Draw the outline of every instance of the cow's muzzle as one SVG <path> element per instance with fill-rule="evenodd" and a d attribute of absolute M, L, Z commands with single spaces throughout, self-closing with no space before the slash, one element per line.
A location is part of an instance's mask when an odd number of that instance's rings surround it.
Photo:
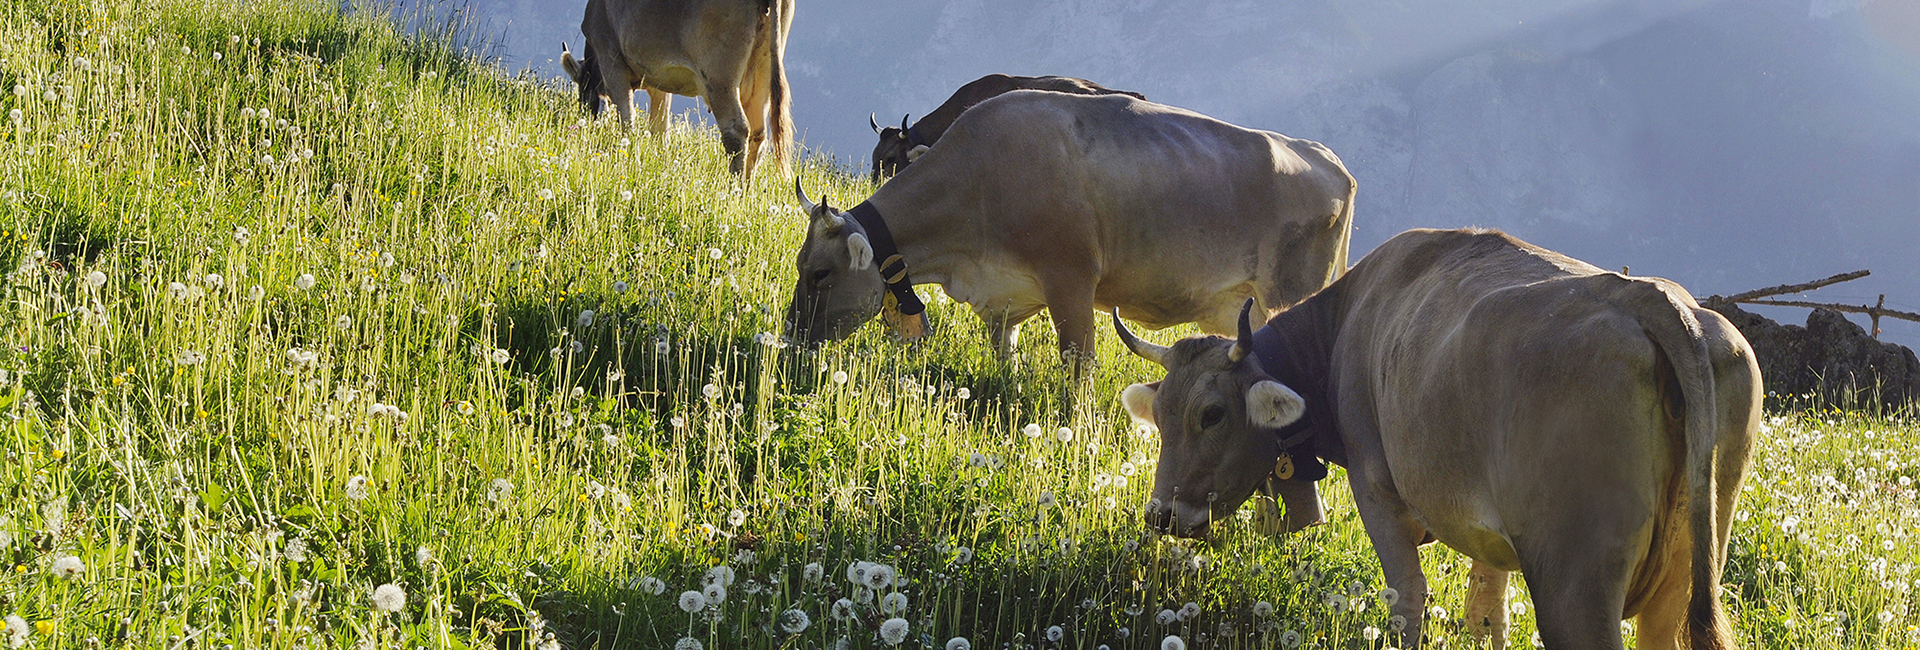
<path fill-rule="evenodd" d="M 1144 512 L 1145 522 L 1149 528 L 1157 532 L 1185 538 L 1207 538 L 1210 532 L 1211 515 L 1208 511 L 1176 502 L 1170 505 L 1156 498 L 1146 506 Z"/>

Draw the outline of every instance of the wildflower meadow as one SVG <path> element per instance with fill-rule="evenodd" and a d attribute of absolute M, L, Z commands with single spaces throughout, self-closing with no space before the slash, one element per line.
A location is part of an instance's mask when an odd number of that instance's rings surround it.
<path fill-rule="evenodd" d="M 789 180 L 767 171 L 744 188 L 729 172 L 715 132 L 682 114 L 664 139 L 582 116 L 571 87 L 489 64 L 458 25 L 404 32 L 389 13 L 311 0 L 0 0 L 0 493 L 0 639 L 9 648 L 1161 648 L 1385 648 L 1395 636 L 1378 567 L 1338 472 L 1324 484 L 1330 523 L 1285 537 L 1265 534 L 1250 505 L 1209 543 L 1155 536 L 1140 522 L 1158 443 L 1128 420 L 1114 396 L 1130 383 L 1159 377 L 1104 331 L 1089 380 L 1067 378 L 1044 319 L 1027 324 L 1012 361 L 997 360 L 971 312 L 926 286 L 935 334 L 916 345 L 892 340 L 879 325 L 817 351 L 791 349 L 778 336 L 805 225 Z M 1914 600 L 1920 429 L 1908 418 L 1775 405 L 1765 424 L 1733 530 L 1725 594 L 1744 648 L 1920 646 Z M 1436 544 L 1422 551 L 1434 585 L 1428 647 L 1471 647 L 1461 609 L 1468 560 Z M 845 207 L 874 191 L 863 173 L 813 158 L 795 166 L 809 193 Z M 1514 583 L 1508 646 L 1529 648 L 1536 640 L 1523 579 Z"/>

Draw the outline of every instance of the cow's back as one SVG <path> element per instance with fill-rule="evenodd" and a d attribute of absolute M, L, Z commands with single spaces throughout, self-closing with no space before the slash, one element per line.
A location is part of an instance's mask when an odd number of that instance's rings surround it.
<path fill-rule="evenodd" d="M 1083 248 L 1100 279 L 1100 305 L 1121 305 L 1125 315 L 1155 327 L 1198 319 L 1195 312 L 1216 307 L 1202 302 L 1251 282 L 1291 284 L 1262 301 L 1276 307 L 1299 300 L 1332 280 L 1343 266 L 1353 180 L 1332 153 L 1318 143 L 1236 126 L 1189 111 L 1118 95 L 1087 96 L 1024 90 L 1009 92 L 975 106 L 958 119 L 940 144 L 882 190 L 908 194 L 914 184 L 936 184 L 974 194 L 966 203 L 994 207 L 974 214 L 983 237 L 1004 237 L 1012 248 L 1040 241 L 1046 249 Z M 1321 267 L 1317 270 L 1278 269 L 1288 264 Z"/>

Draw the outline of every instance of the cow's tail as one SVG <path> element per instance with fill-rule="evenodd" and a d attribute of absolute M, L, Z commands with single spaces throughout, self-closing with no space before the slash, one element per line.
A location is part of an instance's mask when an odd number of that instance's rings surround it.
<path fill-rule="evenodd" d="M 1694 650 L 1725 650 L 1732 647 L 1732 630 L 1717 596 L 1723 566 L 1718 535 L 1715 467 L 1718 436 L 1716 378 L 1704 331 L 1689 300 L 1683 300 L 1656 283 L 1631 280 L 1636 287 L 1632 302 L 1638 307 L 1640 323 L 1666 355 L 1672 365 L 1685 403 L 1684 426 L 1685 457 L 1684 469 L 1687 486 L 1691 539 L 1691 594 L 1684 628 L 1688 647 Z"/>
<path fill-rule="evenodd" d="M 780 173 L 784 176 L 791 174 L 790 160 L 793 146 L 793 131 L 790 90 L 783 60 L 787 34 L 783 9 L 789 0 L 770 0 L 768 14 L 770 71 L 769 76 L 769 127 L 771 131 L 769 138 Z"/>

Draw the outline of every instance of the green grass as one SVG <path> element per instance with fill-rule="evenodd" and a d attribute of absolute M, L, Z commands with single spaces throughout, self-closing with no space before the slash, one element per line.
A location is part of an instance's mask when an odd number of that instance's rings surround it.
<path fill-rule="evenodd" d="M 19 615 L 28 648 L 670 647 L 685 636 L 722 648 L 878 647 L 885 594 L 906 595 L 907 647 L 937 647 L 960 635 L 978 647 L 1156 647 L 1170 634 L 1201 648 L 1279 647 L 1287 630 L 1325 648 L 1376 648 L 1366 630 L 1387 627 L 1377 566 L 1339 476 L 1325 484 L 1332 524 L 1279 540 L 1233 525 L 1211 546 L 1145 535 L 1139 519 L 1157 446 L 1128 424 L 1113 395 L 1154 370 L 1103 335 L 1095 377 L 1068 400 L 1046 322 L 1029 323 L 1015 364 L 995 362 L 973 316 L 935 294 L 935 338 L 910 348 L 869 329 L 814 354 L 764 345 L 758 335 L 777 331 L 803 226 L 788 187 L 771 172 L 739 189 L 712 132 L 678 119 L 666 142 L 580 118 L 571 92 L 464 58 L 445 40 L 408 40 L 382 19 L 339 15 L 323 2 L 189 0 L 101 3 L 0 1 L 0 115 L 0 172 L 0 371 L 0 614 Z M 1772 416 L 1748 480 L 1725 580 L 1744 647 L 1913 647 L 1916 425 L 1804 409 Z M 1424 551 L 1437 605 L 1458 616 L 1467 561 L 1437 545 Z M 862 594 L 845 576 L 851 561 L 888 563 L 904 578 L 838 621 L 832 603 Z M 811 193 L 850 203 L 873 191 L 856 173 L 804 161 L 797 170 Z M 725 602 L 690 616 L 675 601 L 721 564 L 737 571 Z M 371 594 L 388 583 L 405 590 L 400 612 L 378 612 Z M 1429 623 L 1436 647 L 1468 645 L 1457 623 Z M 1372 607 L 1335 614 L 1323 599 L 1351 589 Z M 1200 615 L 1165 626 L 1154 615 L 1192 602 Z M 784 611 L 804 611 L 811 625 L 795 635 L 780 628 Z M 1523 605 L 1511 641 L 1526 646 L 1534 627 Z"/>

